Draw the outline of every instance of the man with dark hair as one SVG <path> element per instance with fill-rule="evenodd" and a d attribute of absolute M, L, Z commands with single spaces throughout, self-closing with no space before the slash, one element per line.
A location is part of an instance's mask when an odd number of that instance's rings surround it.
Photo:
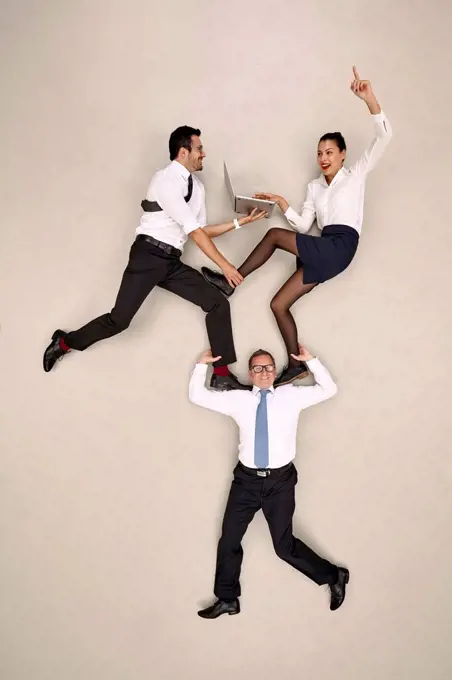
<path fill-rule="evenodd" d="M 76 331 L 68 332 L 56 329 L 42 359 L 44 371 L 49 372 L 58 360 L 74 349 L 82 351 L 99 341 L 117 334 L 126 329 L 144 301 L 156 285 L 201 307 L 206 313 L 206 324 L 210 345 L 221 358 L 215 363 L 211 387 L 219 390 L 246 389 L 229 370 L 228 365 L 236 361 L 231 324 L 229 303 L 219 291 L 206 282 L 198 271 L 181 262 L 182 250 L 189 236 L 207 256 L 220 267 L 231 285 L 239 285 L 243 279 L 238 272 L 217 249 L 212 239 L 227 232 L 263 218 L 266 213 L 254 210 L 250 215 L 218 225 L 207 225 L 204 186 L 194 172 L 202 171 L 205 154 L 201 141 L 199 129 L 183 126 L 172 132 L 169 142 L 171 164 L 154 174 L 145 197 L 141 204 L 144 212 L 133 243 L 114 307 L 111 312 L 98 317 Z"/>
<path fill-rule="evenodd" d="M 349 577 L 348 569 L 337 566 L 322 558 L 292 534 L 292 520 L 295 508 L 295 486 L 297 482 L 297 472 L 293 462 L 296 452 L 296 435 L 299 415 L 302 410 L 333 397 L 337 391 L 336 385 L 326 368 L 303 347 L 299 345 L 299 355 L 293 355 L 295 359 L 306 363 L 315 380 L 315 386 L 295 386 L 291 384 L 273 389 L 276 372 L 274 359 L 268 351 L 260 349 L 252 354 L 249 361 L 249 377 L 253 385 L 252 391 L 215 393 L 205 387 L 207 365 L 219 359 L 209 350 L 202 354 L 192 374 L 189 389 L 189 398 L 195 404 L 232 417 L 239 427 L 239 461 L 234 470 L 234 476 L 223 520 L 221 537 L 218 544 L 214 590 L 217 601 L 211 606 L 198 612 L 202 618 L 213 619 L 225 614 L 233 615 L 240 612 L 239 597 L 241 593 L 239 580 L 243 555 L 241 541 L 256 512 L 261 508 L 268 523 L 276 555 L 319 585 L 328 585 L 330 593 L 330 610 L 337 610 L 343 602 Z"/>
<path fill-rule="evenodd" d="M 181 126 L 171 133 L 169 141 L 169 153 L 171 161 L 177 159 L 180 149 L 184 148 L 189 151 L 192 151 L 193 139 L 192 141 L 193 136 L 200 137 L 201 131 L 198 129 L 187 126 Z"/>

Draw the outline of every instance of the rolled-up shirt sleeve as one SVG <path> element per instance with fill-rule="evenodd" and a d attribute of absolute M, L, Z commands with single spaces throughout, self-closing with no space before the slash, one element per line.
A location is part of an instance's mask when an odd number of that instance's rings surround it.
<path fill-rule="evenodd" d="M 307 233 L 311 227 L 316 217 L 316 213 L 314 201 L 313 188 L 311 183 L 309 183 L 307 189 L 305 201 L 301 210 L 301 214 L 298 214 L 290 205 L 285 214 L 285 216 L 292 228 L 301 233 Z"/>
<path fill-rule="evenodd" d="M 154 198 L 166 214 L 179 224 L 187 235 L 199 228 L 205 226 L 201 219 L 201 215 L 196 216 L 185 201 L 184 196 L 184 189 L 182 185 L 178 186 L 163 176 L 155 178 L 152 183 L 151 188 Z"/>

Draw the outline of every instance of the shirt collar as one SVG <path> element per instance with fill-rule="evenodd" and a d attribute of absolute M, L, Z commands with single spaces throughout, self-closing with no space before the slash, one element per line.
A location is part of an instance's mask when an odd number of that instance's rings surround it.
<path fill-rule="evenodd" d="M 256 396 L 259 394 L 260 390 L 261 389 L 254 385 L 252 391 L 253 395 Z M 269 388 L 267 388 L 273 395 L 275 391 L 275 389 L 273 386 Z"/>
<path fill-rule="evenodd" d="M 176 172 L 185 179 L 188 179 L 191 173 L 180 163 L 176 160 L 172 161 L 171 166 L 175 172 Z"/>
<path fill-rule="evenodd" d="M 323 186 L 328 187 L 332 186 L 336 181 L 336 179 L 340 179 L 341 176 L 349 174 L 349 170 L 343 166 L 337 173 L 330 184 L 328 184 L 323 173 L 320 176 L 320 182 Z"/>

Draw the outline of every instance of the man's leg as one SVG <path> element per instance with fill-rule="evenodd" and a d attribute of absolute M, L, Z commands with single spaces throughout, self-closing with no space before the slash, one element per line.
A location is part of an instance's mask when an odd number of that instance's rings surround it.
<path fill-rule="evenodd" d="M 151 244 L 144 241 L 135 241 L 131 248 L 128 265 L 124 272 L 114 307 L 111 312 L 98 317 L 81 328 L 66 335 L 65 342 L 72 349 L 83 350 L 100 340 L 113 336 L 128 328 L 131 321 L 153 288 L 165 278 L 168 267 L 169 258 L 160 250 Z"/>
<path fill-rule="evenodd" d="M 214 594 L 221 600 L 232 600 L 239 597 L 241 592 L 239 579 L 243 557 L 241 542 L 246 531 L 255 514 L 261 508 L 260 495 L 262 481 L 258 478 L 247 475 L 238 465 L 234 472 L 234 478 L 232 483 L 224 515 L 222 526 L 222 533 L 218 544 L 217 555 Z"/>
<path fill-rule="evenodd" d="M 299 539 L 294 537 L 292 525 L 295 506 L 295 486 L 297 482 L 297 472 L 294 465 L 280 476 L 274 478 L 270 477 L 265 480 L 262 506 L 270 531 L 275 551 L 278 556 L 319 585 L 327 584 L 332 585 L 338 581 L 338 568 L 318 555 Z"/>
<path fill-rule="evenodd" d="M 101 316 L 93 320 L 78 330 L 67 333 L 58 330 L 54 335 L 51 343 L 47 348 L 44 355 L 44 370 L 48 372 L 59 358 L 71 349 L 82 350 L 101 340 L 115 335 L 126 329 L 142 304 L 151 291 L 166 275 L 169 259 L 165 254 L 154 246 L 143 241 L 135 241 L 131 248 L 128 265 L 123 275 L 122 280 L 115 304 L 110 313 Z"/>
<path fill-rule="evenodd" d="M 159 286 L 164 289 L 174 293 L 200 307 L 206 312 L 206 325 L 210 346 L 214 356 L 221 356 L 221 359 L 214 363 L 214 375 L 212 376 L 211 387 L 218 389 L 250 389 L 239 383 L 236 377 L 229 373 L 228 364 L 236 362 L 236 357 L 233 338 L 229 303 L 220 292 L 206 282 L 198 270 L 178 261 L 172 265 L 167 277 Z"/>

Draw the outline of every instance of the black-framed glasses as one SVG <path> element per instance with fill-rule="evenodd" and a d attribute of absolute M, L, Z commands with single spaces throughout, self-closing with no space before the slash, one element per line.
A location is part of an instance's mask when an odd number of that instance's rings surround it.
<path fill-rule="evenodd" d="M 260 373 L 264 370 L 269 373 L 274 372 L 275 368 L 274 364 L 268 364 L 266 365 L 253 365 L 251 368 L 252 371 L 256 373 Z"/>

